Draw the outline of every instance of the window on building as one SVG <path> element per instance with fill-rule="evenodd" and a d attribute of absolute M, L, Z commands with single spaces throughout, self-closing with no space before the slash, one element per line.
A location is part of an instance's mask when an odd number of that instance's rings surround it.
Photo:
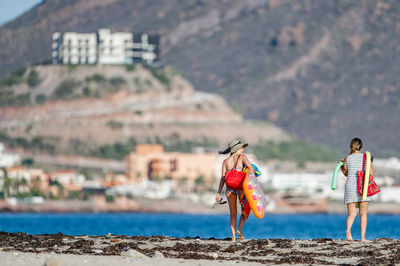
<path fill-rule="evenodd" d="M 170 160 L 170 172 L 178 171 L 177 170 L 177 159 L 174 159 Z"/>

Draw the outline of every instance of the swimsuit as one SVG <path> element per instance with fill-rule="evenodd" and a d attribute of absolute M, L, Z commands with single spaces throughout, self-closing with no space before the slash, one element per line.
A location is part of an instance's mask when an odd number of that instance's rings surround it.
<path fill-rule="evenodd" d="M 233 194 L 235 194 L 239 197 L 239 201 L 241 206 L 242 213 L 245 217 L 247 219 L 250 213 L 250 211 L 251 209 L 249 204 L 243 191 L 241 190 L 235 190 L 231 188 L 227 187 L 226 186 L 227 191 L 228 191 Z M 241 171 L 244 169 L 242 168 L 238 167 L 240 168 L 236 168 L 236 170 Z M 228 171 L 235 169 L 233 168 Z"/>

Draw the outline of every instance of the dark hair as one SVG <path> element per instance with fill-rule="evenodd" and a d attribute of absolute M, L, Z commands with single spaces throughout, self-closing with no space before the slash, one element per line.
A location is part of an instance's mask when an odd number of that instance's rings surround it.
<path fill-rule="evenodd" d="M 357 152 L 355 151 L 359 151 L 361 150 L 363 145 L 361 139 L 357 138 L 353 138 L 350 143 L 350 154 Z"/>

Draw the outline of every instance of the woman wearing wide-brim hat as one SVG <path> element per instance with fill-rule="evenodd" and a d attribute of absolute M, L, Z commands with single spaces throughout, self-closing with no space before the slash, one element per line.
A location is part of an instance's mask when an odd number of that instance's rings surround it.
<path fill-rule="evenodd" d="M 221 154 L 230 154 L 230 156 L 223 161 L 222 166 L 222 173 L 219 186 L 218 192 L 216 198 L 216 202 L 219 202 L 221 198 L 221 192 L 225 184 L 225 173 L 235 168 L 238 171 L 242 171 L 245 166 L 254 172 L 254 170 L 247 157 L 244 153 L 244 148 L 248 146 L 248 144 L 244 143 L 239 140 L 235 139 L 229 143 L 228 148 L 223 151 L 218 152 Z M 236 190 L 232 189 L 227 186 L 226 192 L 226 196 L 229 204 L 230 216 L 230 227 L 232 235 L 232 241 L 236 240 L 237 211 L 237 201 L 239 197 L 242 209 L 242 213 L 240 218 L 239 225 L 237 232 L 240 239 L 243 239 L 241 232 L 244 224 L 250 212 L 250 208 L 246 202 L 243 190 Z"/>

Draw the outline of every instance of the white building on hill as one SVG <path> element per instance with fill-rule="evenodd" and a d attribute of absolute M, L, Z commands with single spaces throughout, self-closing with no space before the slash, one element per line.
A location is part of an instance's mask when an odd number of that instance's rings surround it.
<path fill-rule="evenodd" d="M 11 167 L 17 164 L 19 164 L 21 159 L 19 155 L 15 154 L 11 154 L 6 152 L 5 149 L 4 144 L 0 142 L 0 168 L 4 168 Z"/>
<path fill-rule="evenodd" d="M 56 31 L 53 35 L 52 51 L 53 64 L 101 64 L 112 65 L 131 64 L 137 62 L 143 62 L 147 64 L 151 64 L 157 60 L 158 48 L 158 37 L 152 36 L 151 37 L 146 34 L 134 34 L 127 32 L 117 32 L 113 33 L 108 29 L 99 29 L 97 33 L 81 33 L 69 32 L 61 33 Z"/>

